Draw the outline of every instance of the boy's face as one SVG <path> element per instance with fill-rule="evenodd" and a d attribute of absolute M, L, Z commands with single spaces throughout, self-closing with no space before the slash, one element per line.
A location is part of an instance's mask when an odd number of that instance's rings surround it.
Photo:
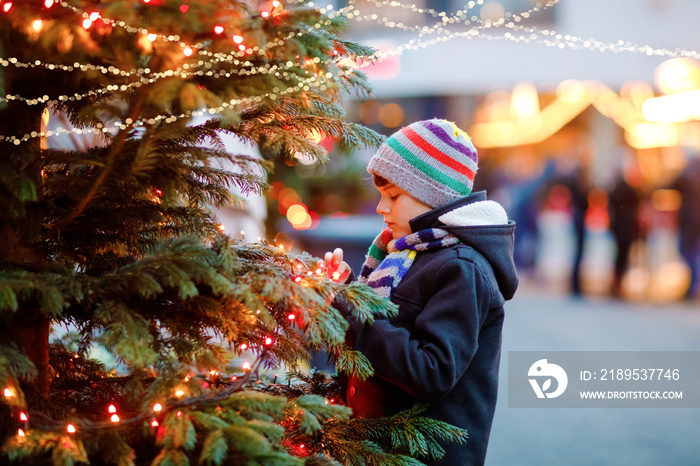
<path fill-rule="evenodd" d="M 394 240 L 412 233 L 409 223 L 410 220 L 433 209 L 431 207 L 417 200 L 396 185 L 388 184 L 378 188 L 382 196 L 376 210 L 378 214 L 382 215 L 387 226 L 392 230 Z"/>

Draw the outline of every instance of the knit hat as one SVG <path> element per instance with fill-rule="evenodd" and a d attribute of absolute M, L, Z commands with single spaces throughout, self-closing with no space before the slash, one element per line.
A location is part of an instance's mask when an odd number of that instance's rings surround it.
<path fill-rule="evenodd" d="M 370 161 L 367 168 L 370 173 L 378 175 L 397 186 L 416 199 L 433 208 L 440 207 L 470 194 L 472 190 L 474 177 L 477 170 L 477 151 L 468 135 L 451 122 L 439 119 L 414 122 L 395 133 L 385 141 Z"/>

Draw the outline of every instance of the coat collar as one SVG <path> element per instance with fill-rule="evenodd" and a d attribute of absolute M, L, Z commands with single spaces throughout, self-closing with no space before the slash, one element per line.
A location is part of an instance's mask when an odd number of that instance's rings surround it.
<path fill-rule="evenodd" d="M 474 202 L 485 201 L 487 198 L 486 191 L 480 191 L 472 193 L 468 196 L 440 207 L 434 209 L 426 213 L 420 215 L 409 221 L 412 232 L 416 232 L 422 230 L 442 225 L 442 224 L 438 219 L 441 215 L 463 205 L 469 204 Z"/>

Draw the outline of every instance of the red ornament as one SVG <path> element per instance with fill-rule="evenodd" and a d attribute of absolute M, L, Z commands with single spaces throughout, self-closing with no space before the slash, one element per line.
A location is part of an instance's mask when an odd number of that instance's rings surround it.
<path fill-rule="evenodd" d="M 186 13 L 189 9 L 189 6 L 185 4 L 181 4 L 179 8 L 182 13 Z"/>

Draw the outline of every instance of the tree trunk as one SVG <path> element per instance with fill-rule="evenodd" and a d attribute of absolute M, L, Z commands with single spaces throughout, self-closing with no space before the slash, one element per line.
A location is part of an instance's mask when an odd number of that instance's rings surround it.
<path fill-rule="evenodd" d="M 0 226 L 0 268 L 7 270 L 19 270 L 38 271 L 43 269 L 46 262 L 46 253 L 41 237 L 41 228 L 43 220 L 41 213 L 33 202 L 25 202 L 26 213 L 14 216 L 10 213 L 6 213 L 1 217 Z M 36 303 L 21 301 L 19 308 L 10 324 L 9 331 L 10 338 L 24 350 L 38 371 L 38 377 L 31 381 L 25 381 L 24 385 L 32 388 L 44 397 L 48 397 L 50 393 L 49 364 L 49 340 L 50 320 L 41 311 Z M 17 169 L 34 184 L 38 197 L 42 196 L 42 184 L 41 171 L 42 165 L 40 139 L 34 138 L 19 145 L 0 141 L 0 156 L 1 162 Z M 13 135 L 19 137 L 41 131 L 41 115 L 43 110 L 42 106 L 29 106 L 22 102 L 10 101 L 0 112 L 0 134 L 7 136 Z M 41 86 L 30 88 L 31 84 L 17 76 L 9 79 L 5 76 L 5 92 L 26 96 L 41 90 Z M 21 83 L 18 87 L 11 85 Z"/>

